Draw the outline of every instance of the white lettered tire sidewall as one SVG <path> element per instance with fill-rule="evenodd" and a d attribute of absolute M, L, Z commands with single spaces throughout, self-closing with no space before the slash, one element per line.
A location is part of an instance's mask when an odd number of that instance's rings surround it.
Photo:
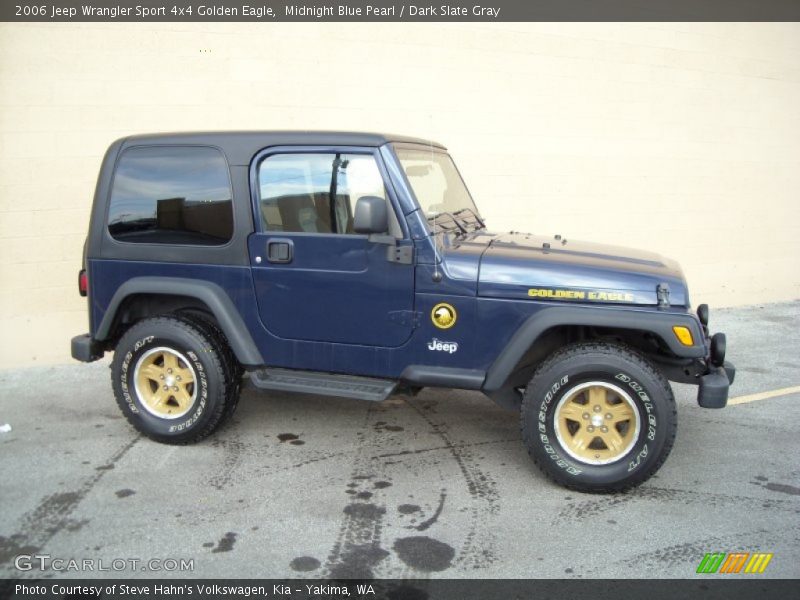
<path fill-rule="evenodd" d="M 211 340 L 199 329 L 191 323 L 177 319 L 165 317 L 143 321 L 131 328 L 118 343 L 112 366 L 112 382 L 118 404 L 128 420 L 136 429 L 157 441 L 179 443 L 196 440 L 208 434 L 216 426 L 226 402 L 226 374 Z M 195 396 L 193 404 L 187 413 L 177 418 L 166 418 L 157 416 L 147 409 L 136 391 L 135 376 L 137 363 L 151 350 L 156 348 L 165 348 L 173 351 L 188 360 L 195 377 Z"/>
<path fill-rule="evenodd" d="M 585 491 L 618 491 L 637 485 L 650 477 L 662 464 L 672 447 L 676 424 L 674 399 L 668 383 L 638 355 L 624 348 L 608 345 L 585 345 L 571 348 L 547 361 L 535 374 L 525 393 L 522 410 L 522 425 L 524 441 L 535 461 L 547 474 L 559 483 Z M 632 400 L 639 417 L 639 430 L 633 445 L 625 454 L 606 464 L 589 464 L 570 455 L 561 444 L 556 433 L 556 408 L 563 397 L 580 385 L 588 382 L 599 382 L 622 388 Z"/>

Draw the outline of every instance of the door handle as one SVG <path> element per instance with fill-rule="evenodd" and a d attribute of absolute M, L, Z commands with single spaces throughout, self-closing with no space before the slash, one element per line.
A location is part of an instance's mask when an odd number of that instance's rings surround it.
<path fill-rule="evenodd" d="M 293 258 L 293 244 L 292 240 L 276 238 L 267 241 L 267 260 L 272 263 L 290 263 Z"/>

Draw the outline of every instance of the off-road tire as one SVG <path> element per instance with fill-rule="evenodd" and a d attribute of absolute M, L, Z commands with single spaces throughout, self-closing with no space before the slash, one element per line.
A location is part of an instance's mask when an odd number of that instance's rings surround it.
<path fill-rule="evenodd" d="M 216 323 L 202 313 L 188 312 L 180 312 L 179 317 L 202 329 L 204 333 L 213 339 L 215 345 L 220 351 L 220 355 L 226 374 L 226 380 L 229 387 L 229 400 L 220 425 L 226 423 L 234 414 L 238 406 L 241 393 L 243 375 L 244 371 L 232 350 L 226 336 Z"/>
<path fill-rule="evenodd" d="M 133 325 L 118 342 L 111 367 L 112 385 L 117 403 L 127 419 L 135 429 L 155 441 L 172 444 L 185 444 L 197 442 L 214 432 L 223 422 L 226 414 L 238 395 L 238 387 L 230 384 L 230 366 L 226 364 L 225 351 L 219 340 L 205 328 L 189 320 L 174 316 L 162 316 L 142 320 Z M 165 351 L 183 358 L 180 364 L 192 371 L 194 398 L 183 416 L 167 418 L 154 413 L 137 390 L 137 365 L 141 365 L 150 354 Z"/>
<path fill-rule="evenodd" d="M 545 475 L 560 485 L 582 492 L 607 493 L 624 491 L 645 482 L 661 467 L 671 451 L 676 436 L 677 416 L 675 400 L 668 381 L 645 357 L 629 347 L 610 343 L 590 342 L 570 345 L 556 352 L 537 368 L 524 393 L 521 409 L 521 425 L 523 440 L 531 457 Z M 594 414 L 588 400 L 591 387 L 622 390 L 627 396 L 631 415 L 638 415 L 638 436 L 633 429 L 629 436 L 631 449 L 619 448 L 620 455 L 609 459 L 606 464 L 593 464 L 586 461 L 601 460 L 590 456 L 577 456 L 575 447 L 564 441 L 566 425 L 559 427 L 559 421 L 577 429 L 590 425 Z M 576 416 L 576 421 L 561 421 L 555 416 L 584 388 L 588 394 L 578 399 L 579 403 L 586 401 L 586 413 Z M 592 455 L 594 446 L 604 447 L 604 440 L 595 438 L 589 447 L 579 451 Z M 620 425 L 626 431 L 633 418 Z"/>

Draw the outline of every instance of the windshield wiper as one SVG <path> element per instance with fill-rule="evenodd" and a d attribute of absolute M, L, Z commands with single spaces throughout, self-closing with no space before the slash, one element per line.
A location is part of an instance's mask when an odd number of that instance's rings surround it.
<path fill-rule="evenodd" d="M 466 234 L 467 230 L 456 218 L 453 213 L 442 211 L 444 212 L 439 212 L 427 217 L 427 220 L 430 224 L 432 222 L 440 227 L 445 231 L 453 231 L 453 228 L 449 228 L 444 226 L 445 225 L 440 222 L 436 220 L 443 215 L 450 217 L 453 223 L 459 231 L 459 235 Z"/>
<path fill-rule="evenodd" d="M 463 208 L 458 210 L 451 215 L 456 217 L 467 211 L 471 214 L 475 222 L 480 226 L 475 229 L 481 229 L 486 227 L 484 222 L 480 216 L 472 209 L 468 207 Z"/>

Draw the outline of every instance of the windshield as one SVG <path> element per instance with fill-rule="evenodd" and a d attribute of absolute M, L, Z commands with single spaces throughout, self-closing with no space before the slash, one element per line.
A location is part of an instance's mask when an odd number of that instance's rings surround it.
<path fill-rule="evenodd" d="M 395 150 L 409 182 L 424 214 L 429 220 L 440 215 L 451 217 L 461 231 L 471 228 L 477 229 L 484 226 L 475 205 L 449 154 L 427 149 L 410 149 L 396 146 Z"/>

